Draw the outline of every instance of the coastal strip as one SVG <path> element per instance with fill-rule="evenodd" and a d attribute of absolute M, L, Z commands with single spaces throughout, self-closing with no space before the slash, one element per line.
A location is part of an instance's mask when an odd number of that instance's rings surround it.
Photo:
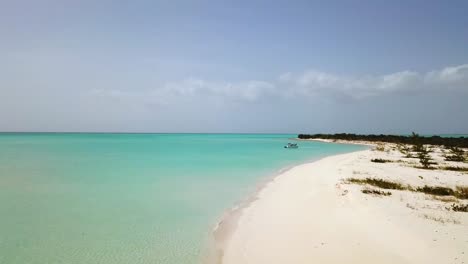
<path fill-rule="evenodd" d="M 238 208 L 233 218 L 223 220 L 231 223 L 221 229 L 224 235 L 218 263 L 228 264 L 251 263 L 454 263 L 468 263 L 468 212 L 463 211 L 468 200 L 465 196 L 468 184 L 468 175 L 463 168 L 468 168 L 468 164 L 444 160 L 445 149 L 434 147 L 429 155 L 434 165 L 430 169 L 422 168 L 415 157 L 406 158 L 396 144 L 384 144 L 377 146 L 374 142 L 367 143 L 375 145 L 373 149 L 328 157 L 314 162 L 293 167 L 273 179 L 261 189 L 253 200 Z M 461 168 L 454 171 L 445 168 Z"/>

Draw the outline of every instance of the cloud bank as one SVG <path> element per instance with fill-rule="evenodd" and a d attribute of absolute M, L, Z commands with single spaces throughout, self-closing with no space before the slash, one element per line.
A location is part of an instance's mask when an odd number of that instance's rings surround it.
<path fill-rule="evenodd" d="M 408 71 L 404 71 L 378 76 L 342 76 L 318 71 L 310 70 L 298 75 L 288 73 L 281 76 L 280 80 L 285 87 L 287 87 L 292 94 L 310 96 L 322 95 L 326 94 L 341 97 L 347 97 L 357 99 L 388 94 L 413 94 L 424 93 L 432 91 L 468 90 L 468 64 L 458 66 L 448 67 L 441 70 L 422 73 Z"/>
<path fill-rule="evenodd" d="M 189 78 L 179 81 L 167 82 L 160 86 L 142 91 L 126 91 L 111 89 L 102 89 L 92 91 L 96 94 L 114 97 L 126 97 L 130 98 L 141 97 L 148 101 L 159 104 L 167 104 L 174 100 L 199 97 L 210 98 L 224 98 L 248 102 L 255 102 L 266 97 L 275 97 L 287 99 L 299 98 L 327 97 L 336 99 L 359 100 L 367 98 L 388 95 L 414 95 L 439 92 L 468 91 L 468 63 L 457 66 L 452 66 L 437 70 L 422 73 L 411 71 L 404 71 L 381 75 L 349 76 L 330 73 L 314 70 L 307 70 L 301 73 L 284 73 L 274 80 L 268 81 L 251 80 L 242 82 L 216 82 L 198 78 Z"/>

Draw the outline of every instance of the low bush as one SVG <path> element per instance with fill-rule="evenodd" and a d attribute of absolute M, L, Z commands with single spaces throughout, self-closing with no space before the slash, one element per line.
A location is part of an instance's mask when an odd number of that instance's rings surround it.
<path fill-rule="evenodd" d="M 445 167 L 440 167 L 440 169 L 446 170 L 453 171 L 468 172 L 468 167 L 451 166 L 443 166 Z"/>
<path fill-rule="evenodd" d="M 385 145 L 383 144 L 377 144 L 377 147 L 376 145 L 375 150 L 379 151 L 383 151 L 381 152 L 385 151 Z"/>
<path fill-rule="evenodd" d="M 427 186 L 415 188 L 415 191 L 420 192 L 427 194 L 441 196 L 453 196 L 460 199 L 468 199 L 468 186 L 457 186 L 455 190 L 452 189 L 452 188 L 440 186 L 429 186 L 425 185 Z"/>
<path fill-rule="evenodd" d="M 430 152 L 424 147 L 418 154 L 417 157 L 418 157 L 423 169 L 432 169 L 434 168 L 430 166 L 432 165 L 436 165 L 438 163 L 433 162 L 431 157 L 428 153 Z"/>
<path fill-rule="evenodd" d="M 415 190 L 418 192 L 421 192 L 427 194 L 443 196 L 455 195 L 455 191 L 452 189 L 447 187 L 437 186 L 429 186 L 425 185 L 424 187 L 419 187 Z"/>
<path fill-rule="evenodd" d="M 452 155 L 446 155 L 444 159 L 446 161 L 462 162 L 464 162 L 466 159 L 463 157 Z"/>
<path fill-rule="evenodd" d="M 406 189 L 406 187 L 399 183 L 376 178 L 367 178 L 363 179 L 352 178 L 348 179 L 348 182 L 358 184 L 366 184 L 377 187 L 385 189 L 404 190 Z"/>
<path fill-rule="evenodd" d="M 464 199 L 468 199 L 468 186 L 458 186 L 456 187 L 456 191 L 455 195 L 457 198 Z"/>
<path fill-rule="evenodd" d="M 378 163 L 384 163 L 393 162 L 390 160 L 382 159 L 378 158 L 374 159 L 371 159 L 371 162 Z"/>
<path fill-rule="evenodd" d="M 398 146 L 397 146 L 399 151 L 403 154 L 408 155 L 408 154 L 411 150 L 407 145 L 403 144 L 398 144 Z"/>
<path fill-rule="evenodd" d="M 362 193 L 367 194 L 375 195 L 388 196 L 392 194 L 391 192 L 387 192 L 373 189 L 364 189 L 363 188 Z"/>
<path fill-rule="evenodd" d="M 452 209 L 453 211 L 460 212 L 468 212 L 468 204 L 462 205 L 457 204 L 453 204 L 450 206 L 452 207 L 447 209 Z"/>
<path fill-rule="evenodd" d="M 449 147 L 450 155 L 445 155 L 445 160 L 447 161 L 464 162 L 466 159 L 465 155 L 465 151 L 463 149 L 456 147 Z"/>

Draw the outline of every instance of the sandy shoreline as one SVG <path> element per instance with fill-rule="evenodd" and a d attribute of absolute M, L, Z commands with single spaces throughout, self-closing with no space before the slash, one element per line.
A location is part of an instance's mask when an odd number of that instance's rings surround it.
<path fill-rule="evenodd" d="M 278 177 L 290 170 L 298 166 L 319 161 L 324 158 L 319 158 L 303 163 L 289 166 L 280 170 L 276 173 L 264 179 L 257 184 L 254 192 L 249 195 L 243 200 L 234 206 L 234 207 L 227 210 L 213 229 L 212 236 L 213 234 L 213 240 L 209 249 L 208 255 L 203 262 L 209 264 L 217 264 L 222 263 L 224 252 L 233 234 L 237 228 L 238 222 L 244 210 L 249 207 L 252 203 L 258 199 L 259 193 Z"/>
<path fill-rule="evenodd" d="M 436 199 L 427 194 L 396 190 L 391 190 L 392 196 L 379 197 L 362 193 L 363 186 L 344 183 L 343 179 L 365 177 L 369 176 L 392 180 L 415 186 L 432 185 L 455 187 L 468 184 L 468 174 L 461 172 L 434 170 L 424 170 L 412 167 L 411 160 L 407 163 L 396 162 L 401 159 L 401 153 L 390 149 L 386 152 L 367 150 L 328 157 L 314 162 L 297 166 L 283 172 L 264 185 L 253 198 L 249 199 L 221 222 L 215 232 L 215 238 L 218 243 L 217 263 L 229 264 L 250 263 L 445 263 L 468 263 L 468 213 L 447 210 L 448 202 Z M 370 162 L 370 158 L 384 158 L 396 161 L 391 163 L 379 164 Z M 436 153 L 434 159 L 439 161 Z"/>

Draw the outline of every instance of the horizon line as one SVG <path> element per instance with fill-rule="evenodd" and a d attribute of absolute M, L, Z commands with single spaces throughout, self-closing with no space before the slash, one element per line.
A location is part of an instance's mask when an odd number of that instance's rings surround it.
<path fill-rule="evenodd" d="M 361 133 L 351 132 L 328 132 L 330 133 L 316 132 L 312 133 L 310 132 L 306 133 L 302 132 L 130 132 L 108 131 L 0 131 L 0 134 L 270 134 L 274 135 L 289 134 L 339 134 L 343 134 L 382 135 L 403 135 L 410 134 L 410 132 L 406 133 L 367 133 L 359 132 Z M 468 135 L 468 133 L 452 133 L 421 133 L 421 135 Z"/>

